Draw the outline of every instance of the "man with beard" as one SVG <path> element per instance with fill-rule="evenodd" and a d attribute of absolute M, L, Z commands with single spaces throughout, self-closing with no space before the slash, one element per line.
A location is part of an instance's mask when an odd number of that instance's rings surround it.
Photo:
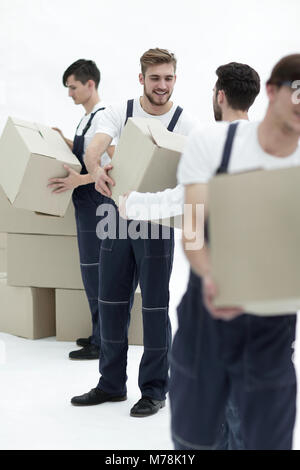
<path fill-rule="evenodd" d="M 142 417 L 152 415 L 165 406 L 165 400 L 168 389 L 168 353 L 171 341 L 171 328 L 168 314 L 169 294 L 169 283 L 172 266 L 174 246 L 174 230 L 168 231 L 168 239 L 161 225 L 159 231 L 159 239 L 151 239 L 151 224 L 145 223 L 144 227 L 140 227 L 141 232 L 147 231 L 148 238 L 131 238 L 128 232 L 126 239 L 105 238 L 102 243 L 100 252 L 99 299 L 99 308 L 101 328 L 101 344 L 100 379 L 97 387 L 86 393 L 71 400 L 72 404 L 84 406 L 126 400 L 126 374 L 128 339 L 128 323 L 133 297 L 138 281 L 141 287 L 144 336 L 144 350 L 139 369 L 139 386 L 142 397 L 131 410 L 131 416 Z M 171 131 L 185 135 L 194 127 L 195 121 L 186 115 L 185 111 L 170 100 L 176 80 L 176 57 L 167 50 L 157 48 L 146 51 L 141 58 L 141 72 L 139 76 L 140 83 L 143 87 L 143 95 L 118 107 L 111 107 L 103 112 L 96 134 L 85 155 L 86 166 L 96 184 L 96 189 L 104 195 L 110 197 L 111 193 L 108 184 L 115 184 L 107 173 L 113 166 L 107 165 L 104 169 L 99 166 L 100 158 L 110 144 L 113 138 L 119 138 L 129 116 L 159 119 Z M 118 238 L 118 226 L 119 220 L 117 215 L 116 233 Z"/>
<path fill-rule="evenodd" d="M 205 243 L 201 249 L 189 250 L 190 244 L 194 242 L 194 236 L 190 237 L 196 217 L 196 204 L 208 205 L 207 183 L 217 173 L 233 173 L 260 168 L 271 169 L 299 166 L 300 108 L 299 100 L 295 98 L 295 91 L 300 75 L 300 54 L 294 54 L 283 58 L 274 67 L 266 86 L 268 105 L 263 121 L 244 124 L 239 123 L 223 124 L 194 130 L 191 134 L 179 165 L 178 174 L 179 181 L 185 186 L 185 202 L 191 205 L 193 214 L 192 223 L 183 239 L 186 254 L 195 275 L 191 289 L 196 289 L 199 294 L 197 309 L 186 309 L 178 312 L 178 328 L 172 348 L 171 383 L 172 434 L 176 449 L 215 449 L 220 425 L 223 419 L 228 397 L 233 396 L 241 418 L 241 430 L 245 450 L 291 450 L 296 409 L 296 376 L 292 359 L 296 322 L 296 314 L 285 314 L 265 317 L 247 313 L 236 307 L 216 308 L 214 304 L 217 288 L 212 277 L 209 246 Z"/>
<path fill-rule="evenodd" d="M 231 62 L 227 64 L 219 66 L 216 72 L 218 78 L 213 91 L 213 108 L 215 120 L 232 122 L 238 120 L 248 121 L 248 111 L 254 102 L 260 90 L 260 78 L 256 71 L 250 65 L 235 62 Z M 128 193 L 124 196 L 119 208 L 121 217 L 139 220 L 151 220 L 151 211 L 154 207 L 157 211 L 157 218 L 163 219 L 183 214 L 184 204 L 184 189 L 182 185 L 179 185 L 174 188 L 155 193 L 141 193 L 133 191 Z M 143 211 L 136 210 L 143 207 Z"/>
<path fill-rule="evenodd" d="M 256 71 L 248 65 L 234 62 L 219 66 L 216 72 L 218 78 L 213 91 L 213 108 L 215 120 L 232 122 L 237 121 L 248 122 L 248 111 L 254 102 L 260 90 L 260 78 Z M 159 193 L 143 193 L 133 192 L 125 197 L 120 208 L 120 213 L 123 217 L 138 218 L 150 216 L 152 207 L 159 207 L 159 218 L 166 218 L 183 213 L 184 203 L 184 189 L 182 184 L 173 189 L 168 189 Z M 215 446 L 215 450 L 228 450 L 243 449 L 244 445 L 241 437 L 239 413 L 232 398 L 227 403 L 224 422 L 221 427 Z M 191 270 L 187 290 L 178 307 L 178 318 L 191 316 L 202 308 L 200 304 L 201 299 L 200 282 L 197 275 Z M 182 358 L 186 361 L 186 371 L 190 368 L 190 357 L 188 353 L 177 352 L 176 340 L 174 358 L 172 354 L 172 367 L 180 367 Z M 171 404 L 177 390 L 170 389 Z M 145 209 L 142 213 L 134 210 L 142 205 Z M 175 442 L 176 447 L 181 445 Z M 182 356 L 178 361 L 178 355 Z M 191 333 L 190 339 L 194 338 Z M 191 358 L 193 362 L 195 357 Z"/>

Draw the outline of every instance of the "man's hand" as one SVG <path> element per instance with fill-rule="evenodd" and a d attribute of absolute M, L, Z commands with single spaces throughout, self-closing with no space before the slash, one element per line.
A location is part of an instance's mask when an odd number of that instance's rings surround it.
<path fill-rule="evenodd" d="M 215 307 L 213 302 L 217 294 L 217 289 L 216 285 L 209 274 L 203 277 L 203 295 L 204 303 L 206 307 L 214 319 L 218 319 L 227 320 L 231 320 L 235 318 L 243 313 L 243 309 L 238 307 L 218 308 Z"/>
<path fill-rule="evenodd" d="M 64 140 L 65 138 L 62 131 L 58 128 L 54 127 L 51 128 L 56 131 L 61 135 Z"/>
<path fill-rule="evenodd" d="M 73 148 L 73 141 L 70 141 L 72 140 L 66 138 L 63 133 L 59 128 L 53 127 L 52 128 L 52 129 L 58 132 L 61 136 L 65 142 L 71 150 L 72 152 Z"/>
<path fill-rule="evenodd" d="M 61 178 L 53 178 L 49 179 L 49 184 L 46 186 L 52 189 L 52 192 L 57 194 L 60 193 L 70 190 L 74 189 L 82 184 L 82 175 L 66 165 L 63 165 L 65 169 L 67 169 L 68 173 L 69 173 L 67 177 Z"/>
<path fill-rule="evenodd" d="M 129 196 L 132 191 L 128 191 L 128 192 L 124 194 L 124 195 L 120 197 L 119 202 L 119 213 L 122 218 L 126 220 L 128 220 L 128 218 L 126 212 L 126 202 Z"/>
<path fill-rule="evenodd" d="M 114 180 L 110 177 L 108 176 L 108 172 L 114 167 L 110 164 L 109 164 L 102 167 L 98 167 L 94 177 L 95 183 L 95 189 L 103 195 L 109 197 L 111 197 L 111 191 L 108 185 L 114 186 L 115 184 Z"/>

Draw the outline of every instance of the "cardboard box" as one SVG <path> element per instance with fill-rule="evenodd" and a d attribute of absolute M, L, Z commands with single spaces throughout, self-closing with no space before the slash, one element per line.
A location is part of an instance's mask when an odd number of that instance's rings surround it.
<path fill-rule="evenodd" d="M 20 286 L 83 289 L 80 268 L 79 255 L 77 243 L 77 237 L 44 235 L 8 234 L 7 243 L 7 276 L 9 285 Z"/>
<path fill-rule="evenodd" d="M 58 194 L 53 194 L 50 188 L 47 188 L 49 177 L 63 177 L 67 175 L 67 171 L 62 167 L 65 163 L 80 173 L 81 166 L 77 158 L 71 151 L 58 132 L 46 126 L 9 117 L 0 140 L 0 182 L 8 198 L 14 207 L 59 216 L 64 216 L 70 201 L 72 191 L 68 191 Z"/>
<path fill-rule="evenodd" d="M 18 209 L 11 205 L 0 185 L 0 232 L 21 233 L 51 234 L 56 235 L 76 235 L 76 225 L 74 211 L 74 207 L 71 200 L 64 217 L 59 217 L 33 212 L 22 209 Z"/>
<path fill-rule="evenodd" d="M 143 345 L 143 329 L 142 306 L 142 300 L 141 293 L 139 285 L 135 293 L 133 306 L 131 311 L 131 315 L 129 328 L 128 335 L 128 341 L 129 345 Z"/>
<path fill-rule="evenodd" d="M 113 199 L 118 206 L 120 196 L 130 190 L 142 192 L 154 192 L 161 191 L 168 188 L 174 188 L 177 184 L 176 174 L 178 163 L 186 141 L 186 137 L 168 131 L 159 120 L 154 119 L 136 118 L 130 118 L 127 123 L 123 131 L 115 151 L 113 159 L 113 167 L 110 174 L 117 184 L 111 188 Z"/>
<path fill-rule="evenodd" d="M 5 233 L 0 233 L 0 249 L 6 249 L 7 245 L 7 234 Z M 2 218 L 2 212 L 0 211 L 1 216 L 0 218 Z"/>
<path fill-rule="evenodd" d="M 295 312 L 300 309 L 300 252 L 299 248 L 300 232 L 300 214 L 299 210 L 300 190 L 300 167 L 272 170 L 262 170 L 239 174 L 217 176 L 209 182 L 210 241 L 213 276 L 218 286 L 219 292 L 215 304 L 219 306 L 242 306 L 246 312 L 267 315 Z"/>
<path fill-rule="evenodd" d="M 22 337 L 32 339 L 47 337 L 55 335 L 55 293 L 54 289 L 43 289 L 23 287 L 12 287 L 7 285 L 6 279 L 0 279 L 0 331 Z"/>
<path fill-rule="evenodd" d="M 91 335 L 91 317 L 87 299 L 84 290 L 72 290 L 56 289 L 56 338 L 60 341 L 74 341 L 80 337 L 87 337 Z M 129 336 L 128 340 L 130 345 L 142 345 L 143 343 L 142 305 L 140 288 L 138 288 L 135 295 L 134 303 L 131 314 L 131 320 L 129 330 Z"/>
<path fill-rule="evenodd" d="M 0 248 L 0 273 L 6 273 L 7 269 L 7 253 L 6 249 Z"/>
<path fill-rule="evenodd" d="M 6 257 L 7 235 L 6 233 L 5 233 L 0 233 L 0 273 L 2 273 L 6 272 L 7 268 Z M 0 210 L 0 220 L 2 216 L 1 211 Z"/>

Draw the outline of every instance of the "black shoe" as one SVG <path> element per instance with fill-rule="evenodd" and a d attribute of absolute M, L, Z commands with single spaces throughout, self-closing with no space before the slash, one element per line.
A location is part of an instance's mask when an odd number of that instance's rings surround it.
<path fill-rule="evenodd" d="M 69 358 L 75 360 L 86 360 L 99 359 L 99 355 L 100 351 L 98 347 L 93 345 L 88 345 L 81 349 L 73 351 L 69 353 Z"/>
<path fill-rule="evenodd" d="M 87 346 L 91 344 L 91 336 L 87 338 L 79 338 L 76 340 L 76 344 L 81 347 L 83 347 Z"/>
<path fill-rule="evenodd" d="M 107 402 L 118 402 L 127 400 L 127 395 L 120 396 L 116 396 L 105 392 L 97 388 L 93 388 L 89 392 L 82 395 L 73 397 L 71 400 L 71 404 L 78 406 L 88 406 L 100 404 Z"/>
<path fill-rule="evenodd" d="M 165 400 L 159 401 L 161 400 L 155 400 L 151 398 L 146 397 L 142 397 L 133 407 L 130 411 L 130 415 L 134 417 L 146 417 L 152 415 L 156 413 L 162 408 L 165 406 Z"/>

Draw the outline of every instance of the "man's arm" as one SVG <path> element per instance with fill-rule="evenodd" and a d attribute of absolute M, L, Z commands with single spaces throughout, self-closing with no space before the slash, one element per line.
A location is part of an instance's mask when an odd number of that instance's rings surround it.
<path fill-rule="evenodd" d="M 199 276 L 204 277 L 211 274 L 211 269 L 208 248 L 204 239 L 204 244 L 200 247 L 196 248 L 199 235 L 196 230 L 200 227 L 204 235 L 204 220 L 197 220 L 198 215 L 197 206 L 203 205 L 204 209 L 204 215 L 207 215 L 207 184 L 192 184 L 185 187 L 185 204 L 192 209 L 190 214 L 189 212 L 189 218 L 184 217 L 183 246 L 185 254 L 194 272 Z"/>
<path fill-rule="evenodd" d="M 209 248 L 205 241 L 202 247 L 196 247 L 199 235 L 197 232 L 199 225 L 197 205 L 204 205 L 204 213 L 206 218 L 208 211 L 207 184 L 192 184 L 185 187 L 185 204 L 190 205 L 192 214 L 191 220 L 184 219 L 183 246 L 186 255 L 195 273 L 202 277 L 203 285 L 203 297 L 205 305 L 213 317 L 225 320 L 229 320 L 234 318 L 243 312 L 241 308 L 216 308 L 214 305 L 214 299 L 217 294 L 217 287 L 213 279 L 210 258 Z M 204 219 L 199 223 L 204 234 Z M 194 244 L 194 250 L 192 247 Z"/>
<path fill-rule="evenodd" d="M 58 194 L 64 192 L 68 190 L 72 190 L 76 188 L 93 182 L 92 177 L 88 174 L 82 175 L 77 172 L 71 168 L 67 165 L 63 165 L 68 172 L 68 176 L 63 178 L 54 178 L 48 179 L 49 183 L 47 186 L 51 189 L 53 193 Z"/>
<path fill-rule="evenodd" d="M 183 214 L 184 196 L 183 185 L 178 185 L 174 188 L 166 189 L 166 190 L 154 193 L 146 192 L 148 193 L 142 193 L 134 191 L 129 191 L 124 196 L 119 208 L 120 215 L 124 218 L 127 218 L 137 220 L 155 220 L 173 217 Z"/>
<path fill-rule="evenodd" d="M 86 152 L 84 156 L 84 161 L 87 169 L 92 178 L 95 183 L 95 189 L 104 195 L 109 197 L 111 196 L 111 192 L 107 184 L 113 185 L 115 184 L 113 180 L 108 176 L 108 171 L 112 169 L 112 165 L 107 165 L 102 169 L 100 165 L 101 157 L 109 148 L 110 144 L 113 140 L 112 137 L 107 134 L 101 133 L 96 133 L 92 140 L 88 146 Z"/>
<path fill-rule="evenodd" d="M 112 160 L 114 153 L 115 149 L 115 145 L 110 145 L 107 150 L 107 153 Z"/>

